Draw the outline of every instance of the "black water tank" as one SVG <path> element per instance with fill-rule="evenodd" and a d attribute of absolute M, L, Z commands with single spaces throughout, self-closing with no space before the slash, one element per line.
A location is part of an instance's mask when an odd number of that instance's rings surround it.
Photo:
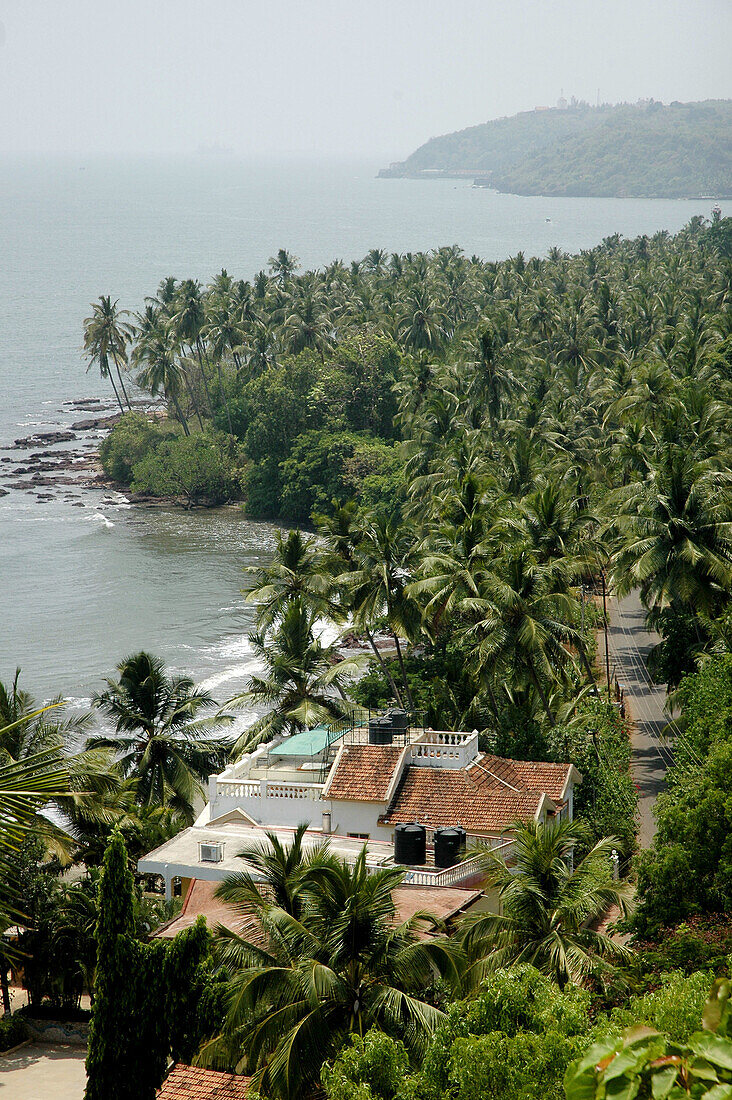
<path fill-rule="evenodd" d="M 377 717 L 369 720 L 369 744 L 376 745 L 390 745 L 393 741 L 393 732 L 390 718 L 381 718 Z"/>
<path fill-rule="evenodd" d="M 392 730 L 399 732 L 405 732 L 408 726 L 408 717 L 407 712 L 399 708 L 393 708 L 388 712 L 388 716 L 391 722 Z"/>
<path fill-rule="evenodd" d="M 394 835 L 395 852 L 394 857 L 397 864 L 416 866 L 424 865 L 426 861 L 426 831 L 425 827 L 415 823 L 403 823 L 395 826 Z"/>
<path fill-rule="evenodd" d="M 436 828 L 434 835 L 434 863 L 437 868 L 448 868 L 457 864 L 464 854 L 466 842 L 466 831 L 460 827 Z"/>

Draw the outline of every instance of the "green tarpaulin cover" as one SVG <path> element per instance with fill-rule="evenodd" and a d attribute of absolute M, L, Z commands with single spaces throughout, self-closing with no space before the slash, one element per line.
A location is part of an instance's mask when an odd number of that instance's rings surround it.
<path fill-rule="evenodd" d="M 319 754 L 327 746 L 328 730 L 323 726 L 318 726 L 311 729 L 291 736 L 270 750 L 270 755 L 312 757 Z"/>

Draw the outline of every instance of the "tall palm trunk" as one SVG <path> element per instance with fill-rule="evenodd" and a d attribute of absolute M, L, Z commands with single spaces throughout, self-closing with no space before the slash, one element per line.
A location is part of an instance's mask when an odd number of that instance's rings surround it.
<path fill-rule="evenodd" d="M 108 370 L 107 375 L 112 385 L 113 390 L 120 409 L 120 413 L 124 414 L 125 410 L 119 395 L 114 379 L 112 372 Z"/>
<path fill-rule="evenodd" d="M 599 693 L 594 675 L 586 653 L 584 645 L 581 642 L 578 647 L 582 663 L 584 668 L 593 687 L 594 694 L 599 697 Z"/>
<path fill-rule="evenodd" d="M 183 428 L 185 436 L 190 436 L 190 430 L 186 419 L 181 408 L 178 400 L 175 395 L 171 395 L 171 400 L 175 409 L 177 417 Z"/>
<path fill-rule="evenodd" d="M 399 662 L 400 666 L 403 684 L 409 705 L 410 711 L 414 712 L 414 702 L 408 682 L 401 648 L 397 633 L 393 630 L 392 632 L 394 639 Z"/>
<path fill-rule="evenodd" d="M 6 1016 L 10 1016 L 12 1012 L 10 997 L 8 978 L 8 973 L 5 965 L 3 962 L 0 966 L 0 988 L 2 996 L 3 1014 Z"/>
<path fill-rule="evenodd" d="M 132 408 L 129 397 L 125 388 L 119 363 L 116 354 L 113 353 L 113 359 L 122 391 L 126 402 L 130 412 Z"/>
<path fill-rule="evenodd" d="M 556 724 L 552 711 L 545 693 L 542 687 L 537 674 L 532 663 L 528 667 L 529 674 L 539 695 L 541 701 L 548 718 L 550 726 L 554 728 Z"/>
<path fill-rule="evenodd" d="M 232 423 L 228 398 L 224 390 L 220 357 L 217 361 L 217 366 L 219 393 L 225 407 L 227 418 L 229 434 L 233 435 Z"/>
<path fill-rule="evenodd" d="M 204 358 L 202 345 L 200 337 L 196 337 L 195 346 L 200 368 L 209 411 L 209 416 L 213 419 L 213 411 L 209 389 L 207 376 L 203 360 Z"/>
<path fill-rule="evenodd" d="M 199 424 L 201 431 L 203 431 L 203 423 L 197 400 L 192 387 L 190 380 L 184 370 L 182 372 L 186 388 L 188 392 L 191 403 Z"/>
<path fill-rule="evenodd" d="M 399 691 L 384 660 L 375 643 L 373 636 L 369 630 L 365 627 L 365 632 L 371 647 L 377 659 L 381 669 L 387 679 L 396 700 L 403 710 L 403 702 Z"/>

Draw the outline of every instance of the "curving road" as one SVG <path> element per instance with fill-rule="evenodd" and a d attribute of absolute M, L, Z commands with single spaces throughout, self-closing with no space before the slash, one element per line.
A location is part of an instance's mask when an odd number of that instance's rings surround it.
<path fill-rule="evenodd" d="M 665 688 L 652 683 L 645 666 L 645 657 L 660 638 L 655 633 L 648 630 L 645 623 L 645 611 L 636 593 L 619 600 L 615 597 L 608 598 L 609 642 L 610 665 L 625 693 L 626 708 L 634 721 L 631 732 L 632 754 L 631 768 L 639 793 L 639 842 L 642 848 L 649 847 L 657 828 L 652 811 L 657 795 L 664 787 L 666 767 L 672 762 L 671 750 L 660 734 L 668 721 L 663 710 L 666 698 Z M 604 635 L 600 634 L 600 650 L 604 659 Z"/>

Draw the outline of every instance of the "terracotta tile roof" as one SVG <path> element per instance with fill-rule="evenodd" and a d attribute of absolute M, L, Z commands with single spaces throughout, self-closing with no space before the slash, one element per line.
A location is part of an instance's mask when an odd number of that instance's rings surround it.
<path fill-rule="evenodd" d="M 245 1100 L 251 1078 L 176 1063 L 158 1092 L 158 1100 Z"/>
<path fill-rule="evenodd" d="M 191 883 L 181 911 L 176 918 L 156 930 L 154 938 L 171 939 L 178 933 L 193 925 L 200 914 L 204 916 L 209 927 L 213 929 L 219 924 L 240 935 L 254 942 L 262 942 L 261 926 L 256 918 L 240 912 L 233 906 L 216 898 L 214 894 L 219 882 L 192 879 Z"/>
<path fill-rule="evenodd" d="M 217 883 L 193 879 L 182 911 L 177 918 L 154 933 L 156 938 L 171 938 L 180 931 L 191 926 L 199 915 L 204 915 L 210 928 L 219 924 L 238 934 L 243 934 L 254 942 L 265 943 L 259 924 L 252 918 L 242 915 L 232 906 L 213 897 Z M 475 902 L 482 894 L 481 890 L 452 887 L 430 887 L 398 886 L 393 893 L 396 920 L 401 923 L 412 917 L 416 912 L 424 910 L 444 921 L 449 921 Z"/>
<path fill-rule="evenodd" d="M 323 798 L 337 800 L 352 800 L 376 802 L 386 802 L 389 797 L 389 789 L 405 749 L 400 746 L 354 745 L 343 747 L 337 759 L 323 793 Z"/>
<path fill-rule="evenodd" d="M 516 776 L 519 781 L 516 785 L 532 791 L 537 790 L 547 794 L 552 801 L 559 805 L 563 800 L 563 794 L 571 765 L 564 763 L 542 762 L 510 761 L 514 766 Z M 575 772 L 576 780 L 580 779 L 579 773 Z M 490 758 L 494 760 L 499 758 Z"/>
<path fill-rule="evenodd" d="M 426 911 L 440 919 L 447 922 L 464 911 L 482 896 L 482 890 L 464 889 L 453 887 L 433 887 L 397 886 L 393 892 L 397 921 L 404 922 L 420 911 Z"/>
<path fill-rule="evenodd" d="M 571 765 L 519 762 L 481 754 L 474 764 L 465 769 L 457 770 L 409 766 L 383 821 L 388 824 L 417 821 L 431 828 L 453 825 L 459 825 L 471 832 L 499 835 L 518 818 L 529 818 L 535 815 L 545 793 L 556 806 L 553 796 L 563 789 Z"/>

